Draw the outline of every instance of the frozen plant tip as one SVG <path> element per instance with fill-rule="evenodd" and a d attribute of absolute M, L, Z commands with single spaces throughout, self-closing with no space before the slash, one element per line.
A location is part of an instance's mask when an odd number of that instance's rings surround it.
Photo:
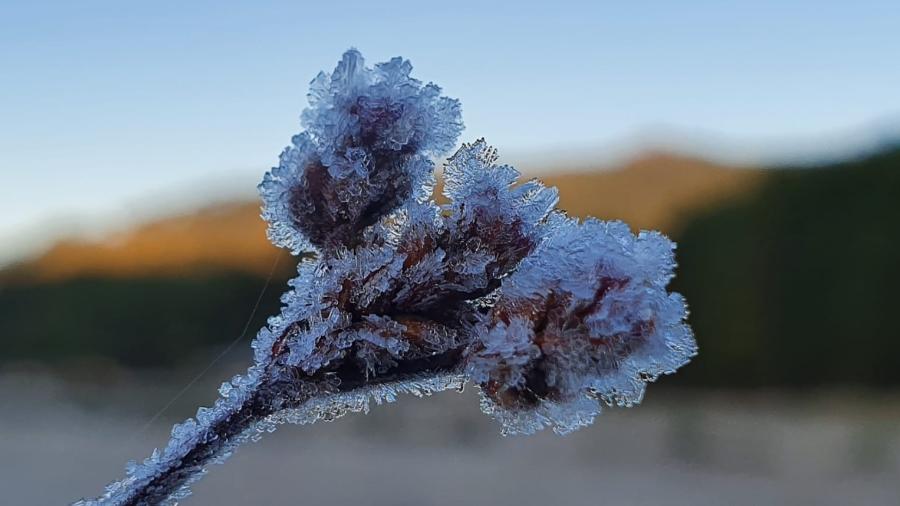
<path fill-rule="evenodd" d="M 271 318 L 252 343 L 256 359 L 245 374 L 223 384 L 216 404 L 173 428 L 169 444 L 140 463 L 129 464 L 125 478 L 109 485 L 102 496 L 77 502 L 81 505 L 176 504 L 211 463 L 223 461 L 242 442 L 257 439 L 283 422 L 310 423 L 368 409 L 369 402 L 393 401 L 398 393 L 424 395 L 474 382 L 482 392 L 482 408 L 500 422 L 503 434 L 530 433 L 548 426 L 561 435 L 591 422 L 604 404 L 630 406 L 641 401 L 646 383 L 687 363 L 696 352 L 682 297 L 665 289 L 674 271 L 673 243 L 656 232 L 633 234 L 624 223 L 572 219 L 556 209 L 557 191 L 536 181 L 520 182 L 516 169 L 499 163 L 496 151 L 481 140 L 463 146 L 448 159 L 444 170 L 446 205 L 438 206 L 431 198 L 434 182 L 432 157 L 444 156 L 455 144 L 462 129 L 459 101 L 442 96 L 440 87 L 411 78 L 411 63 L 398 57 L 369 69 L 358 52 L 350 49 L 331 74 L 322 73 L 312 82 L 308 108 L 302 115 L 303 128 L 259 186 L 271 241 L 295 254 L 305 253 L 278 315 Z"/>

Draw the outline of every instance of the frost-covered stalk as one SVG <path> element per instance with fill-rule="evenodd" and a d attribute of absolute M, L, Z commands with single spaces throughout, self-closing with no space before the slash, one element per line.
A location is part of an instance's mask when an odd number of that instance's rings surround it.
<path fill-rule="evenodd" d="M 309 108 L 301 115 L 304 128 L 259 186 L 271 241 L 296 253 L 310 252 L 282 298 L 283 308 L 254 339 L 255 362 L 244 375 L 223 384 L 214 407 L 198 409 L 196 417 L 174 427 L 167 448 L 129 466 L 125 478 L 108 486 L 103 496 L 77 504 L 175 504 L 210 463 L 223 461 L 242 442 L 256 439 L 282 422 L 308 423 L 333 419 L 349 411 L 367 411 L 369 402 L 393 401 L 398 391 L 421 395 L 474 382 L 482 391 L 482 408 L 501 422 L 503 434 L 531 433 L 549 426 L 561 435 L 592 422 L 604 403 L 630 407 L 641 400 L 646 383 L 687 363 L 696 352 L 681 296 L 665 290 L 674 270 L 673 243 L 654 231 L 633 235 L 624 223 L 571 219 L 555 209 L 558 192 L 535 181 L 518 182 L 519 172 L 497 162 L 497 153 L 482 140 L 462 146 L 444 165 L 446 206 L 430 200 L 434 182 L 432 157 L 444 155 L 455 145 L 462 128 L 459 101 L 441 96 L 439 87 L 410 78 L 411 64 L 399 57 L 367 69 L 359 52 L 350 50 L 331 74 L 322 73 L 312 82 Z"/>

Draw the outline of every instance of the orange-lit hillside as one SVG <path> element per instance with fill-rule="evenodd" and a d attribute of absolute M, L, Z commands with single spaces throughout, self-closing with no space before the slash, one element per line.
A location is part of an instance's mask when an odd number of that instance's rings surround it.
<path fill-rule="evenodd" d="M 103 276 L 124 277 L 190 273 L 213 270 L 225 270 L 267 275 L 278 251 L 265 239 L 265 225 L 259 217 L 259 207 L 257 202 L 239 202 L 200 210 L 191 214 L 171 217 L 143 225 L 100 242 L 62 241 L 39 257 L 16 267 L 14 278 L 42 281 L 50 281 L 83 276 Z M 617 169 L 557 173 L 551 172 L 542 178 L 546 184 L 559 187 L 561 196 L 560 207 L 577 216 L 594 216 L 604 219 L 622 219 L 635 228 L 657 229 L 675 235 L 685 214 L 752 188 L 761 178 L 760 171 L 725 167 L 699 159 L 656 153 L 639 157 Z M 282 262 L 282 268 L 290 269 L 290 262 Z"/>
<path fill-rule="evenodd" d="M 560 191 L 560 207 L 575 216 L 593 216 L 603 219 L 622 219 L 634 229 L 656 229 L 675 236 L 688 214 L 712 205 L 751 189 L 763 178 L 759 170 L 725 167 L 700 159 L 661 153 L 650 153 L 635 159 L 616 170 L 560 174 L 545 178 L 547 183 L 557 186 Z"/>
<path fill-rule="evenodd" d="M 259 216 L 259 205 L 252 202 L 241 202 L 203 209 L 190 214 L 175 216 L 142 225 L 130 231 L 115 235 L 102 242 L 62 241 L 37 258 L 15 268 L 17 276 L 40 281 L 50 281 L 83 276 L 112 276 L 116 277 L 149 276 L 163 274 L 187 274 L 199 270 L 232 270 L 266 275 L 270 270 L 277 251 L 265 238 L 265 225 Z"/>

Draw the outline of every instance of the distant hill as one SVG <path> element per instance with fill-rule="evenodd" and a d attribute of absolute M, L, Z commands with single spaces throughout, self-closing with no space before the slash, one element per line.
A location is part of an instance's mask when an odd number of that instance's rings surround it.
<path fill-rule="evenodd" d="M 254 202 L 238 202 L 201 209 L 192 213 L 170 217 L 138 226 L 129 231 L 113 235 L 101 241 L 93 242 L 70 239 L 58 242 L 43 254 L 7 269 L 0 279 L 19 282 L 55 281 L 79 277 L 126 277 L 164 275 L 183 275 L 205 271 L 229 271 L 259 275 L 268 274 L 278 250 L 267 241 L 265 234 L 265 225 L 259 216 L 259 204 Z"/>
<path fill-rule="evenodd" d="M 648 153 L 615 170 L 554 174 L 543 178 L 547 184 L 555 186 L 560 190 L 560 207 L 575 216 L 593 216 L 604 219 L 622 219 L 635 229 L 656 229 L 671 235 L 677 234 L 691 214 L 707 209 L 730 198 L 753 189 L 763 179 L 764 171 L 747 168 L 726 167 L 701 159 L 662 153 Z"/>
<path fill-rule="evenodd" d="M 148 223 L 98 242 L 66 240 L 60 242 L 41 255 L 0 273 L 0 280 L 24 282 L 48 282 L 83 277 L 123 277 L 194 274 L 199 272 L 224 271 L 253 275 L 267 275 L 278 251 L 265 238 L 265 225 L 259 216 L 258 202 L 235 202 Z M 704 160 L 662 153 L 651 153 L 616 168 L 603 170 L 587 170 L 560 174 L 549 171 L 543 181 L 560 189 L 561 198 L 560 207 L 575 216 L 594 216 L 605 219 L 622 219 L 634 227 L 659 229 L 670 234 L 679 231 L 686 215 L 715 204 L 754 187 L 761 178 L 761 171 L 720 166 Z M 282 262 L 282 269 L 291 269 L 290 262 Z"/>

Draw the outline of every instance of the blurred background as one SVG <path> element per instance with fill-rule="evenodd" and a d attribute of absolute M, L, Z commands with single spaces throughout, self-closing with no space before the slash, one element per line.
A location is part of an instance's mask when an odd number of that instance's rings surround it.
<path fill-rule="evenodd" d="M 641 408 L 608 410 L 594 425 L 571 436 L 499 437 L 498 426 L 478 412 L 476 391 L 447 392 L 430 399 L 409 398 L 328 424 L 284 427 L 211 471 L 186 504 L 321 504 L 424 505 L 475 504 L 900 504 L 900 327 L 896 324 L 900 261 L 900 3 L 886 2 L 758 2 L 457 2 L 227 3 L 21 2 L 0 5 L 0 488 L 4 504 L 59 504 L 98 494 L 106 483 L 123 475 L 123 465 L 166 443 L 169 427 L 215 399 L 215 386 L 250 363 L 249 340 L 277 305 L 297 262 L 267 243 L 254 186 L 296 132 L 309 80 L 354 45 L 373 63 L 399 54 L 412 60 L 417 78 L 434 81 L 463 102 L 467 142 L 483 136 L 500 150 L 501 159 L 561 190 L 561 207 L 573 215 L 625 220 L 635 229 L 660 229 L 678 242 L 678 276 L 671 287 L 686 296 L 701 354 L 682 371 L 651 386 Z M 234 339 L 243 341 L 191 384 Z"/>

